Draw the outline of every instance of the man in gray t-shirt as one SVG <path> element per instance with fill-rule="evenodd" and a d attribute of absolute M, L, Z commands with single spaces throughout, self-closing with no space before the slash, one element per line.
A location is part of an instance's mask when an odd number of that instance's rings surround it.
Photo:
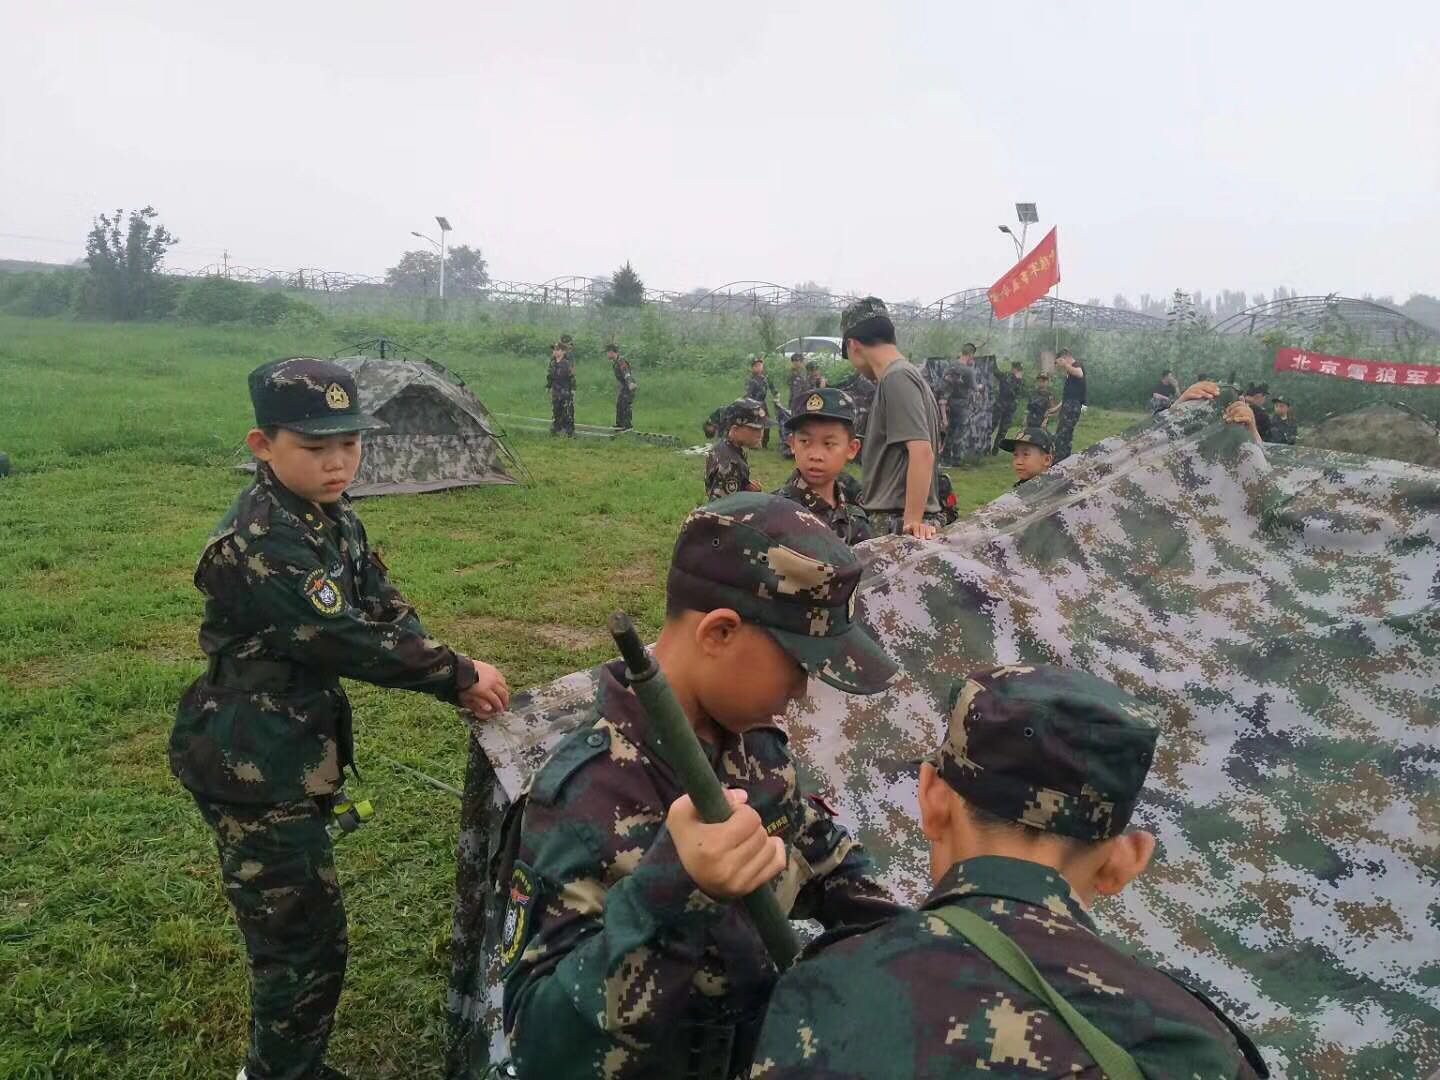
<path fill-rule="evenodd" d="M 883 300 L 868 296 L 848 306 L 841 317 L 842 352 L 858 371 L 874 380 L 878 386 L 867 419 L 862 458 L 862 504 L 876 526 L 876 533 L 901 531 L 924 539 L 932 538 L 943 520 L 937 489 L 935 469 L 940 437 L 939 410 L 933 393 L 920 372 L 896 348 L 894 327 Z"/>

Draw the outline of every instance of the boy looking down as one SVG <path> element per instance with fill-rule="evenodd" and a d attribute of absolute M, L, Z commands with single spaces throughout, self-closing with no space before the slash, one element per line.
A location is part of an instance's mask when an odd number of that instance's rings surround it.
<path fill-rule="evenodd" d="M 753 399 L 741 398 L 732 404 L 720 421 L 721 436 L 706 455 L 704 482 L 707 501 L 744 491 L 760 491 L 759 486 L 751 481 L 748 459 L 744 450 L 759 448 L 765 433 L 772 422 L 767 419 L 763 404 Z"/>
<path fill-rule="evenodd" d="M 869 923 L 899 910 L 871 875 L 868 857 L 818 800 L 798 788 L 795 766 L 775 718 L 804 693 L 811 675 L 852 694 L 879 693 L 893 680 L 897 668 L 855 619 L 854 592 L 862 572 L 859 560 L 822 522 L 786 499 L 740 493 L 690 513 L 677 539 L 667 584 L 666 618 L 654 654 L 736 810 L 728 823 L 705 825 L 653 744 L 645 713 L 627 684 L 623 661 L 602 668 L 594 717 L 560 744 L 507 816 L 496 881 L 509 897 L 501 943 L 505 972 L 504 1023 L 521 1078 L 729 1078 L 743 1074 L 776 970 L 737 898 L 772 880 L 783 911 L 831 926 Z"/>

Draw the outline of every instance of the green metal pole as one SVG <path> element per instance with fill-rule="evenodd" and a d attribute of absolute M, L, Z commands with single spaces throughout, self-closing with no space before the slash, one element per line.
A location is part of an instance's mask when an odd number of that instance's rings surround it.
<path fill-rule="evenodd" d="M 711 824 L 724 822 L 732 815 L 730 805 L 690 723 L 661 670 L 645 648 L 627 615 L 618 611 L 609 618 L 609 628 L 626 663 L 631 687 L 647 712 L 654 747 L 678 775 L 702 819 Z M 744 898 L 745 907 L 768 952 L 781 970 L 788 968 L 800 951 L 799 941 L 772 888 L 765 884 Z"/>

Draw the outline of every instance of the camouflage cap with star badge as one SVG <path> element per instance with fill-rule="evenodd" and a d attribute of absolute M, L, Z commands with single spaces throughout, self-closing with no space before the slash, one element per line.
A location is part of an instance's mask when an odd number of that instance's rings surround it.
<path fill-rule="evenodd" d="M 1053 666 L 1003 665 L 975 671 L 951 693 L 947 735 L 931 761 L 947 784 L 968 802 L 994 815 L 1038 829 L 1089 842 L 1107 840 L 1126 829 L 1152 761 L 1158 734 L 1154 712 L 1119 687 L 1081 671 Z"/>
<path fill-rule="evenodd" d="M 897 678 L 897 665 L 868 633 L 858 615 L 857 589 L 863 568 L 857 556 L 823 521 L 787 498 L 743 491 L 694 510 L 684 522 L 675 546 L 667 584 L 668 598 L 691 610 L 706 612 L 726 607 L 767 631 L 806 672 L 847 693 L 871 694 L 883 691 Z"/>
<path fill-rule="evenodd" d="M 340 365 L 314 358 L 293 357 L 264 364 L 250 373 L 248 381 L 257 428 L 277 427 L 312 436 L 344 434 L 386 427 L 382 422 L 360 410 L 358 387 L 352 374 Z"/>
<path fill-rule="evenodd" d="M 740 398 L 727 407 L 725 421 L 727 429 L 732 426 L 741 426 L 762 429 L 775 426 L 775 422 L 768 418 L 763 403 L 752 398 Z"/>
<path fill-rule="evenodd" d="M 786 433 L 792 433 L 808 420 L 821 419 L 842 421 L 853 428 L 855 423 L 855 404 L 851 395 L 841 389 L 826 387 L 813 390 L 805 399 L 800 408 L 790 414 L 783 426 Z"/>

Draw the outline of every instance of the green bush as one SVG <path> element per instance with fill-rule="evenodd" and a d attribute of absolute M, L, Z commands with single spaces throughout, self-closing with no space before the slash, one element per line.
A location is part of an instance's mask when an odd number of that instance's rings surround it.
<path fill-rule="evenodd" d="M 68 314 L 73 310 L 75 301 L 85 282 L 87 272 L 82 269 L 0 274 L 0 309 L 11 314 L 36 317 L 48 317 Z"/>
<path fill-rule="evenodd" d="M 255 287 L 222 277 L 207 277 L 187 283 L 183 290 L 178 311 L 179 317 L 185 321 L 205 324 L 234 323 L 248 320 L 255 305 Z"/>

